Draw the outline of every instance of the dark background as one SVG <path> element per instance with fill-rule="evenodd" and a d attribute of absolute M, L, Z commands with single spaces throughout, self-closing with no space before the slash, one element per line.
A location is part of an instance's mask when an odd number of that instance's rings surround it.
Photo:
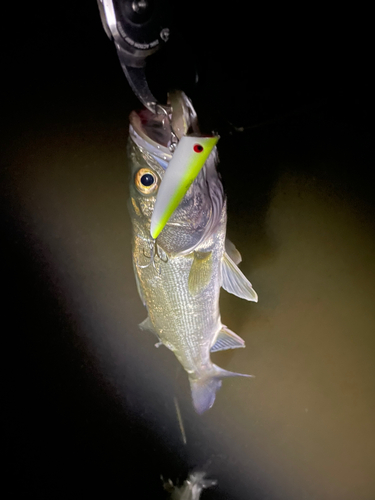
<path fill-rule="evenodd" d="M 129 300 L 118 292 L 131 290 L 130 308 L 138 301 L 131 276 L 129 233 L 121 235 L 110 224 L 112 210 L 126 221 L 127 173 L 121 170 L 124 161 L 128 113 L 140 105 L 129 89 L 113 47 L 102 29 L 96 2 L 83 1 L 72 4 L 39 3 L 16 6 L 3 19 L 3 49 L 2 176 L 1 220 L 4 386 L 3 411 L 8 418 L 3 430 L 7 442 L 4 457 L 9 468 L 4 485 L 5 497 L 72 498 L 135 496 L 163 499 L 160 477 L 184 480 L 191 468 L 210 466 L 210 448 L 195 435 L 190 443 L 192 451 L 207 446 L 206 460 L 199 460 L 176 441 L 180 439 L 177 425 L 163 418 L 174 411 L 173 401 L 161 402 L 151 389 L 146 399 L 135 388 L 131 361 L 125 374 L 103 367 L 97 360 L 108 355 L 106 344 L 92 350 L 86 333 L 98 323 L 96 313 L 103 298 L 87 306 L 84 282 L 91 289 L 90 272 L 71 262 L 90 261 L 92 244 L 84 213 L 88 205 L 78 200 L 70 211 L 69 199 L 88 199 L 99 207 L 89 222 L 94 230 L 115 242 L 116 250 L 130 270 L 124 287 L 118 282 L 106 286 L 108 303 L 117 311 L 117 300 Z M 172 76 L 177 83 L 186 72 L 186 87 L 193 98 L 204 128 L 218 130 L 221 136 L 221 171 L 229 199 L 239 198 L 230 215 L 243 211 L 242 219 L 259 241 L 259 253 L 271 251 L 260 228 L 275 180 L 278 162 L 307 156 L 318 151 L 329 158 L 351 158 L 346 162 L 333 162 L 322 169 L 326 182 L 340 185 L 366 202 L 367 220 L 373 220 L 373 157 L 371 65 L 365 12 L 332 12 L 313 6 L 296 11 L 238 2 L 219 7 L 218 2 L 190 2 L 175 9 L 179 35 L 170 40 L 180 49 L 169 49 L 152 63 L 149 77 L 157 93 L 162 92 Z M 287 493 L 262 488 L 256 467 L 248 469 L 255 487 L 244 496 L 227 477 L 216 489 L 205 492 L 205 498 L 287 498 Z M 55 205 L 53 191 L 46 203 L 43 168 L 48 180 L 56 163 L 55 148 L 70 151 L 65 192 L 66 204 Z M 198 64 L 200 79 L 195 88 L 189 79 L 189 58 Z M 142 345 L 133 352 L 134 363 L 143 366 Z M 120 156 L 106 158 L 106 152 L 125 144 Z M 111 180 L 95 203 L 95 195 L 106 176 Z M 143 367 L 148 381 L 152 381 L 154 365 Z M 76 217 L 81 223 L 67 235 L 65 221 L 74 225 Z M 42 191 L 28 191 L 37 175 Z M 249 172 L 246 160 L 252 157 L 257 169 Z M 116 324 L 116 329 L 135 330 L 136 319 L 133 326 Z M 72 245 L 74 258 L 63 249 L 67 241 Z M 173 387 L 166 372 L 160 384 Z M 119 389 L 123 376 L 126 380 L 126 395 Z M 90 169 L 90 163 L 102 160 L 104 165 Z M 297 489 L 298 498 L 312 498 L 307 487 L 306 497 Z M 221 460 L 236 463 L 235 453 Z M 86 153 L 74 156 L 75 144 Z M 122 203 L 112 207 L 112 193 Z M 329 498 L 350 498 L 333 492 Z M 85 186 L 94 186 L 90 195 L 85 194 Z M 103 318 L 102 330 L 112 326 Z M 239 221 L 233 231 L 242 232 Z M 54 185 L 61 183 L 57 172 Z M 39 168 L 38 154 L 44 155 Z M 108 219 L 99 217 L 108 210 Z"/>

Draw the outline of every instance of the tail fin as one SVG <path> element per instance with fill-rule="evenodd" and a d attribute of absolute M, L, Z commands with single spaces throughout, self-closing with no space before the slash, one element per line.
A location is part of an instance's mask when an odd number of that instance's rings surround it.
<path fill-rule="evenodd" d="M 223 369 L 212 363 L 212 369 L 206 374 L 198 378 L 191 376 L 189 378 L 192 394 L 193 403 L 197 413 L 202 414 L 213 406 L 215 399 L 217 390 L 222 386 L 222 378 L 235 376 L 254 377 L 254 375 L 250 375 L 231 372 Z"/>

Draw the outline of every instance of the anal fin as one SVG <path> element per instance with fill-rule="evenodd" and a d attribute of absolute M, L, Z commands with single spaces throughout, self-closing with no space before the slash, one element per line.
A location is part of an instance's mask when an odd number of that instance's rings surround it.
<path fill-rule="evenodd" d="M 240 337 L 224 325 L 222 325 L 222 328 L 219 333 L 214 344 L 211 348 L 210 352 L 215 352 L 223 350 L 238 348 L 245 348 L 245 341 Z"/>

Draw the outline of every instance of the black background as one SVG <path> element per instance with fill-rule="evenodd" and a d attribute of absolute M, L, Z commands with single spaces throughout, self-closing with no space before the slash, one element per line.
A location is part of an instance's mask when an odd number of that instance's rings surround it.
<path fill-rule="evenodd" d="M 140 106 L 127 86 L 113 47 L 102 29 L 96 2 L 82 1 L 75 3 L 41 3 L 15 6 L 3 19 L 3 97 L 2 129 L 3 148 L 2 217 L 1 221 L 2 251 L 3 358 L 5 362 L 3 412 L 8 417 L 3 433 L 8 443 L 3 455 L 8 466 L 5 497 L 72 498 L 135 496 L 154 498 L 164 497 L 158 475 L 161 471 L 173 478 L 186 476 L 188 468 L 183 456 L 170 456 L 168 446 L 133 418 L 126 418 L 123 408 L 81 345 L 66 301 L 62 300 L 48 279 L 48 265 L 35 257 L 33 237 L 24 230 L 25 225 L 12 201 L 18 185 L 8 170 L 24 135 L 35 126 L 43 128 L 52 122 L 76 123 L 98 117 L 126 125 L 128 110 Z M 349 130 L 346 136 L 351 138 L 350 150 L 353 154 L 371 140 L 372 113 L 371 108 L 372 90 L 366 12 L 329 12 L 315 5 L 299 10 L 247 3 L 189 2 L 177 8 L 178 37 L 170 39 L 181 48 L 162 55 L 150 66 L 150 81 L 158 94 L 169 84 L 171 74 L 177 82 L 184 75 L 204 127 L 217 129 L 226 143 L 222 152 L 222 163 L 232 155 L 240 161 L 241 154 L 237 149 L 238 128 L 244 127 L 255 154 L 260 156 L 271 147 L 274 155 L 281 155 L 293 139 L 296 154 L 317 142 L 321 148 L 329 148 L 330 143 L 340 144 L 339 132 L 331 129 L 327 140 L 317 126 L 333 120 Z M 369 200 L 373 193 L 366 170 L 373 163 L 367 147 L 366 159 L 357 172 L 345 171 L 342 176 Z M 185 63 L 190 58 L 198 64 L 200 79 L 196 88 L 190 83 Z M 259 191 L 266 190 L 273 173 L 265 168 L 254 179 Z M 223 171 L 229 190 L 238 182 Z M 254 498 L 263 498 L 259 490 Z"/>

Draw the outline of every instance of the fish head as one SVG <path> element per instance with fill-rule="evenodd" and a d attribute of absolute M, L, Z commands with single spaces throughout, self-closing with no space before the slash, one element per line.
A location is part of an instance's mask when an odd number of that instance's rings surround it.
<path fill-rule="evenodd" d="M 173 156 L 171 145 L 176 130 L 179 136 L 184 135 L 192 124 L 196 131 L 196 115 L 187 110 L 188 100 L 184 94 L 180 92 L 180 99 L 178 94 L 174 94 L 172 98 L 174 112 L 171 119 L 167 119 L 162 115 L 154 114 L 146 110 L 130 113 L 130 124 L 129 155 L 131 169 L 131 180 L 130 189 L 131 203 L 130 208 L 133 222 L 142 233 L 150 238 L 151 219 L 155 208 L 158 192 Z M 214 148 L 197 176 L 168 220 L 157 238 L 157 243 L 168 255 L 185 254 L 192 252 L 219 224 L 224 204 L 224 196 L 221 182 L 216 170 L 216 166 L 218 159 L 216 148 Z"/>

